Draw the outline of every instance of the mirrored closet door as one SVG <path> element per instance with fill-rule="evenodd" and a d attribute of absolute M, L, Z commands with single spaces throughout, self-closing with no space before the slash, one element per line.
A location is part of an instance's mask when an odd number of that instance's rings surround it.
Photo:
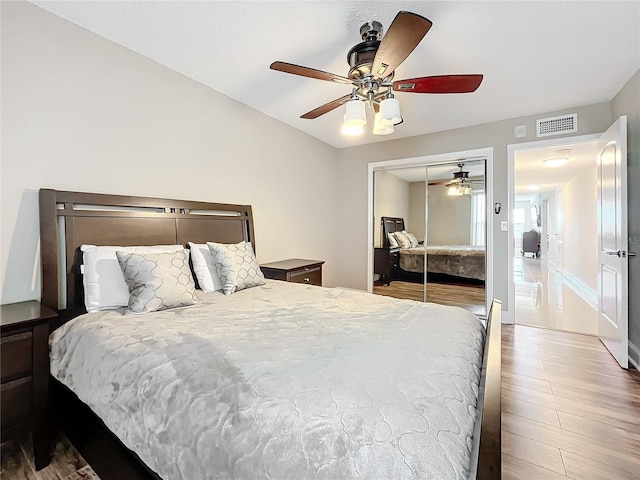
<path fill-rule="evenodd" d="M 374 293 L 401 298 L 458 306 L 467 309 L 480 316 L 486 315 L 485 282 L 486 234 L 485 161 L 478 159 L 379 171 L 374 172 Z"/>

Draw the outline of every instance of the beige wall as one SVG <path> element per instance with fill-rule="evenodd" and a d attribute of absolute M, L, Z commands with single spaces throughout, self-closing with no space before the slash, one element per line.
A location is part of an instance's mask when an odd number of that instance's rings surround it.
<path fill-rule="evenodd" d="M 421 182 L 411 182 L 409 185 L 409 214 L 407 224 L 406 224 L 408 231 L 414 234 L 420 242 L 423 242 L 425 237 L 425 218 L 426 214 L 425 210 L 426 204 L 426 200 L 425 181 Z"/>
<path fill-rule="evenodd" d="M 500 231 L 500 221 L 507 221 L 507 145 L 538 140 L 535 136 L 536 119 L 568 113 L 578 113 L 578 131 L 570 136 L 603 132 L 612 122 L 611 104 L 606 102 L 600 104 L 571 108 L 524 117 L 412 137 L 338 150 L 338 195 L 341 211 L 340 231 L 352 240 L 348 245 L 342 245 L 338 252 L 339 276 L 341 285 L 354 288 L 366 289 L 367 285 L 367 168 L 368 162 L 408 158 L 483 148 L 493 147 L 493 168 L 494 202 L 501 202 L 503 207 L 501 213 L 493 218 L 494 297 L 503 300 L 503 309 L 508 310 L 508 265 L 507 261 L 508 233 Z M 525 139 L 513 139 L 514 126 L 526 124 L 528 135 Z"/>
<path fill-rule="evenodd" d="M 563 185 L 563 269 L 592 289 L 597 292 L 598 256 L 597 196 L 597 171 L 594 156 L 593 165 Z"/>
<path fill-rule="evenodd" d="M 374 247 L 383 246 L 381 232 L 381 217 L 385 216 L 400 217 L 406 220 L 409 215 L 409 182 L 385 171 L 379 171 L 375 173 L 374 212 Z"/>
<path fill-rule="evenodd" d="M 640 117 L 640 69 L 633 76 L 614 98 L 612 102 L 613 117 L 616 118 L 623 115 L 627 115 L 628 127 L 627 157 L 628 169 L 628 217 L 629 251 L 635 252 L 638 256 L 629 259 L 629 320 L 630 324 L 629 333 L 629 341 L 637 347 L 633 357 L 637 364 L 640 364 L 640 304 L 640 254 Z"/>
<path fill-rule="evenodd" d="M 428 187 L 428 210 L 427 245 L 469 245 L 471 232 L 470 224 L 471 220 L 471 195 L 453 196 L 448 195 L 448 187 L 441 185 L 433 185 Z"/>
<path fill-rule="evenodd" d="M 37 189 L 46 188 L 190 199 L 216 202 L 252 204 L 254 209 L 258 261 L 264 262 L 293 257 L 326 259 L 324 280 L 327 285 L 337 284 L 336 236 L 335 231 L 337 156 L 334 148 L 133 52 L 104 39 L 26 2 L 2 2 L 1 52 L 2 56 L 2 125 L 0 283 L 2 287 L 2 304 L 40 297 L 38 213 Z"/>

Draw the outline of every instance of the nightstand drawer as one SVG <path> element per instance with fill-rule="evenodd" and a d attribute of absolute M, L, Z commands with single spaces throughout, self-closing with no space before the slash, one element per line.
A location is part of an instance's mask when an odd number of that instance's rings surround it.
<path fill-rule="evenodd" d="M 33 357 L 32 350 L 32 331 L 2 337 L 0 347 L 0 373 L 1 381 L 10 380 L 32 374 L 32 361 Z"/>
<path fill-rule="evenodd" d="M 290 277 L 290 282 L 307 284 L 321 286 L 322 284 L 322 268 L 313 268 L 315 269 L 303 270 L 299 271 L 291 272 Z"/>
<path fill-rule="evenodd" d="M 399 267 L 400 258 L 400 254 L 399 252 L 395 252 L 390 254 L 390 263 L 393 268 L 395 268 Z"/>
<path fill-rule="evenodd" d="M 32 379 L 31 376 L 3 384 L 0 388 L 0 420 L 3 430 L 17 425 L 24 422 L 29 419 L 31 413 L 32 391 Z"/>

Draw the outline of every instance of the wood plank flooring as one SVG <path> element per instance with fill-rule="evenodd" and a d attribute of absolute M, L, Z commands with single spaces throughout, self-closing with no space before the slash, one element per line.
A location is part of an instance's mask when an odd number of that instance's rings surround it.
<path fill-rule="evenodd" d="M 427 301 L 447 305 L 456 306 L 470 310 L 474 314 L 482 316 L 486 316 L 485 297 L 485 290 L 483 286 L 473 285 L 452 284 L 436 283 L 430 282 L 427 287 Z M 423 284 L 393 280 L 390 285 L 374 285 L 373 289 L 373 293 L 398 298 L 424 301 Z"/>
<path fill-rule="evenodd" d="M 560 479 L 591 480 L 623 480 L 640 479 L 640 373 L 633 369 L 626 371 L 620 368 L 596 337 L 523 326 L 503 326 L 502 384 L 503 480 L 556 480 Z"/>
<path fill-rule="evenodd" d="M 596 337 L 523 326 L 503 326 L 502 423 L 503 430 L 502 449 L 502 480 L 627 480 L 640 479 L 640 373 L 632 369 L 628 371 L 620 369 Z M 97 476 L 61 435 L 57 440 L 51 466 L 36 473 L 33 468 L 33 454 L 28 442 L 19 445 L 15 442 L 2 444 L 2 463 L 0 477 L 9 480 L 98 480 Z"/>
<path fill-rule="evenodd" d="M 58 433 L 54 440 L 51 461 L 48 466 L 36 472 L 34 462 L 34 456 L 30 437 L 3 442 L 0 447 L 0 478 L 8 480 L 100 480 L 93 470 L 71 444 L 63 434 Z"/>

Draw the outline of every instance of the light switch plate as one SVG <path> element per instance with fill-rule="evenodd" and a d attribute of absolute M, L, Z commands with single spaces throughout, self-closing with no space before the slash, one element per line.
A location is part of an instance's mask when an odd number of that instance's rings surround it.
<path fill-rule="evenodd" d="M 501 231 L 508 231 L 508 222 L 506 221 L 501 221 Z"/>

